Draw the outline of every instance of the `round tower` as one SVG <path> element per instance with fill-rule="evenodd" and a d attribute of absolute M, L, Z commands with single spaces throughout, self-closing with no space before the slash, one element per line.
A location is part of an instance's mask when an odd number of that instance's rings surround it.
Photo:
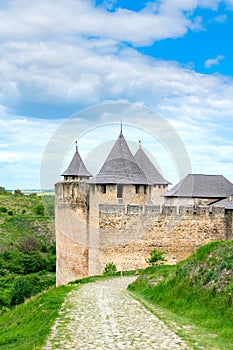
<path fill-rule="evenodd" d="M 55 184 L 55 218 L 56 240 L 56 253 L 57 257 L 56 276 L 56 285 L 66 284 L 70 281 L 88 276 L 88 222 L 89 190 L 88 179 L 92 176 L 87 169 L 79 153 L 77 143 L 75 153 L 67 169 L 62 174 L 63 180 Z"/>

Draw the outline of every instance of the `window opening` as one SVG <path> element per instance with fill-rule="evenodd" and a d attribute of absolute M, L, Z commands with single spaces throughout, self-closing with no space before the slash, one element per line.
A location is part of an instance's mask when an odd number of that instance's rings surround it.
<path fill-rule="evenodd" d="M 101 190 L 101 193 L 105 194 L 106 192 L 106 185 L 101 185 L 100 192 Z"/>
<path fill-rule="evenodd" d="M 117 198 L 123 198 L 123 185 L 122 184 L 118 184 L 117 187 Z"/>

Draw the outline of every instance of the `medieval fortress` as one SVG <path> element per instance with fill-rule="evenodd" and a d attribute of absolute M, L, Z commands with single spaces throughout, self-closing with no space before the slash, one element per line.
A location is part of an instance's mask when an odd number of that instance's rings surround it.
<path fill-rule="evenodd" d="M 178 184 L 168 191 L 169 182 L 162 177 L 140 146 L 134 157 L 121 131 L 119 136 L 98 174 L 93 177 L 87 170 L 77 148 L 73 158 L 67 170 L 62 174 L 63 180 L 55 184 L 55 218 L 57 250 L 57 285 L 65 284 L 70 281 L 92 275 L 102 274 L 106 264 L 112 262 L 116 265 L 118 270 L 129 270 L 147 267 L 145 260 L 149 256 L 149 252 L 155 248 L 166 251 L 168 263 L 174 263 L 185 258 L 202 245 L 214 240 L 224 240 L 233 238 L 233 204 L 232 200 L 233 184 L 221 175 L 187 174 Z"/>

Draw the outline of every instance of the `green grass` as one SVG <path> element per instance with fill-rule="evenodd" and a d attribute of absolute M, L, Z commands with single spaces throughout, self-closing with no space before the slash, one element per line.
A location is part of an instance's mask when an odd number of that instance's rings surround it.
<path fill-rule="evenodd" d="M 0 350 L 32 350 L 41 349 L 45 344 L 46 340 L 49 335 L 52 326 L 67 293 L 72 290 L 75 286 L 62 286 L 57 288 L 53 288 L 36 296 L 30 300 L 9 311 L 0 317 Z"/>
<path fill-rule="evenodd" d="M 55 279 L 54 275 L 56 258 L 54 223 L 46 211 L 42 210 L 42 213 L 38 214 L 38 206 L 44 209 L 44 205 L 43 198 L 34 195 L 23 195 L 22 193 L 12 194 L 5 191 L 0 187 L 0 286 L 0 314 L 4 312 L 14 304 L 12 298 L 12 288 L 14 280 L 22 276 L 31 282 L 32 286 L 32 296 L 39 291 L 47 289 L 53 282 L 55 286 Z M 54 197 L 47 197 L 47 204 L 53 205 Z"/>
<path fill-rule="evenodd" d="M 174 317 L 179 316 L 185 322 L 195 327 L 199 327 L 206 336 L 202 339 L 201 343 L 205 342 L 204 348 L 207 349 L 207 338 L 211 348 L 224 349 L 229 349 L 233 348 L 233 294 L 232 274 L 233 268 L 233 241 L 225 242 L 213 242 L 201 248 L 184 262 L 180 262 L 177 266 L 160 266 L 146 269 L 144 272 L 129 288 L 137 297 L 172 313 Z"/>
<path fill-rule="evenodd" d="M 45 215 L 38 215 L 35 213 L 35 209 L 38 205 L 53 206 L 53 197 L 46 198 L 45 201 L 40 197 L 33 195 L 14 195 L 10 193 L 0 193 L 0 232 L 1 238 L 0 247 L 0 251 L 11 249 L 18 245 L 23 236 L 34 235 L 38 237 L 44 236 L 49 243 L 55 242 L 54 225 L 49 212 L 45 212 Z"/>

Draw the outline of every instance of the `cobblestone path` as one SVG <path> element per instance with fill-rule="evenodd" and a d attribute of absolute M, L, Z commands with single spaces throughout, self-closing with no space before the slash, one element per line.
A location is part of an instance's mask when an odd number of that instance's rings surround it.
<path fill-rule="evenodd" d="M 60 314 L 53 327 L 51 335 L 47 342 L 44 350 L 56 349 L 103 350 L 119 349 L 130 350 L 151 350 L 155 349 L 160 350 L 177 350 L 190 349 L 186 344 L 161 321 L 152 314 L 137 301 L 132 298 L 126 291 L 127 285 L 133 281 L 135 277 L 124 277 L 103 281 L 99 281 L 94 283 L 86 284 L 68 294 L 66 301 L 60 311 Z"/>

